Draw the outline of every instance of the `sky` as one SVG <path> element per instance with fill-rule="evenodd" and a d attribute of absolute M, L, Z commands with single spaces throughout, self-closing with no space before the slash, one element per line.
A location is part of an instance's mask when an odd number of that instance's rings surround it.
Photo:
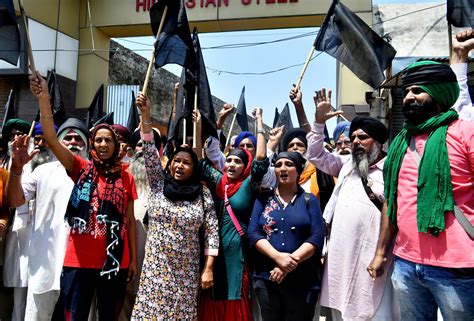
<path fill-rule="evenodd" d="M 271 126 L 276 106 L 281 111 L 285 104 L 289 103 L 294 126 L 298 126 L 296 115 L 292 104 L 289 98 L 289 91 L 296 82 L 309 53 L 319 27 L 282 29 L 212 33 L 201 33 L 199 36 L 212 94 L 226 102 L 237 105 L 243 85 L 246 89 L 245 95 L 247 111 L 250 114 L 253 107 L 263 107 L 263 121 Z M 301 85 L 305 110 L 309 121 L 313 122 L 315 108 L 313 100 L 314 91 L 324 87 L 335 90 L 336 86 L 336 60 L 330 56 L 324 53 L 315 52 L 306 72 Z M 135 37 L 114 39 L 124 46 L 149 59 L 151 54 L 153 37 Z M 232 44 L 267 42 L 287 38 L 296 38 L 273 43 L 242 48 L 222 49 L 206 49 L 204 48 Z M 373 0 L 373 4 L 400 3 L 414 3 L 407 0 Z M 181 66 L 168 65 L 163 67 L 177 75 L 181 75 Z M 334 121 L 328 124 L 330 134 L 335 125 Z M 440 2 L 431 0 L 417 0 L 418 3 L 427 2 Z M 335 92 L 332 99 L 333 105 L 336 105 Z M 245 73 L 265 73 L 269 74 L 250 75 Z M 284 68 L 286 69 L 276 72 L 270 72 Z M 239 75 L 231 74 L 226 72 L 239 73 Z"/>

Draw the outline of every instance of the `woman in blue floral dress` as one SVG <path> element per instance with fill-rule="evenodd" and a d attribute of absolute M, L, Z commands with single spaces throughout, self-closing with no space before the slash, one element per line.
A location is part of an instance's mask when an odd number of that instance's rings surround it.
<path fill-rule="evenodd" d="M 163 171 L 151 130 L 150 101 L 140 93 L 136 102 L 142 113 L 141 132 L 146 167 L 150 185 L 150 191 L 148 203 L 149 223 L 145 253 L 139 288 L 131 320 L 196 320 L 199 288 L 210 288 L 213 283 L 213 263 L 219 247 L 218 226 L 212 197 L 208 189 L 200 184 L 198 170 L 198 158 L 190 148 L 178 147 L 170 157 L 165 169 Z M 202 225 L 204 229 L 204 252 L 205 258 L 204 267 L 200 281 L 199 263 L 200 253 L 199 230 Z"/>

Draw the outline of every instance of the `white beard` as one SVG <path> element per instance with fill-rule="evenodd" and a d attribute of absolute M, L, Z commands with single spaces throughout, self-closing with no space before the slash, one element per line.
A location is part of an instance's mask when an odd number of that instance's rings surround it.
<path fill-rule="evenodd" d="M 379 143 L 375 142 L 372 146 L 369 152 L 361 153 L 352 153 L 352 158 L 355 170 L 359 175 L 362 179 L 367 179 L 368 177 L 369 166 L 373 165 L 379 156 L 381 152 L 381 146 Z"/>
<path fill-rule="evenodd" d="M 132 174 L 134 178 L 138 194 L 147 193 L 149 185 L 146 170 L 145 164 L 145 160 L 142 152 L 137 152 L 131 159 L 129 169 Z"/>

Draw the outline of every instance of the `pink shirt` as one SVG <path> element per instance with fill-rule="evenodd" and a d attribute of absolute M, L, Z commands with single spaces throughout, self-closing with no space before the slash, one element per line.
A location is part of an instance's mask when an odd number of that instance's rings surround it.
<path fill-rule="evenodd" d="M 398 222 L 398 230 L 394 250 L 395 255 L 412 262 L 436 266 L 456 268 L 469 267 L 474 267 L 474 243 L 452 213 L 445 213 L 445 221 L 446 229 L 436 237 L 426 233 L 418 232 L 416 216 L 417 208 L 417 191 L 418 167 L 412 152 L 408 149 L 398 176 L 398 192 L 397 196 L 398 208 L 397 218 Z M 457 120 L 448 127 L 447 136 L 447 146 L 450 162 L 454 201 L 468 218 L 470 222 L 474 224 L 474 122 Z M 422 156 L 428 134 L 423 134 L 415 137 L 417 149 Z"/>

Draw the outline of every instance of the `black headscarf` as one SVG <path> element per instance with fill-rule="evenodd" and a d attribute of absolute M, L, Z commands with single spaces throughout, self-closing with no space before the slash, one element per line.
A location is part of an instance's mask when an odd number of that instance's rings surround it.
<path fill-rule="evenodd" d="M 388 137 L 388 131 L 386 127 L 383 123 L 376 119 L 371 117 L 361 116 L 356 116 L 351 122 L 349 133 L 350 137 L 355 130 L 361 129 L 371 137 L 377 141 L 381 144 L 383 144 L 387 141 Z"/>
<path fill-rule="evenodd" d="M 193 151 L 193 150 L 187 147 L 178 146 L 170 156 L 164 172 L 164 190 L 163 192 L 165 197 L 172 201 L 188 201 L 193 202 L 202 192 L 202 185 L 200 182 L 198 166 L 198 160 L 197 156 Z M 180 181 L 174 180 L 171 175 L 170 168 L 172 162 L 175 157 L 179 152 L 184 152 L 188 153 L 191 157 L 193 164 L 193 173 L 190 178 L 184 181 Z"/>
<path fill-rule="evenodd" d="M 276 161 L 283 158 L 291 160 L 294 164 L 299 175 L 303 172 L 305 165 L 306 161 L 305 159 L 300 153 L 296 152 L 289 152 L 285 151 L 279 153 L 276 159 Z"/>
<path fill-rule="evenodd" d="M 307 133 L 303 130 L 299 128 L 294 128 L 286 132 L 282 139 L 281 151 L 285 151 L 287 150 L 290 143 L 294 138 L 298 138 L 305 146 L 307 148 L 308 146 L 306 136 Z"/>
<path fill-rule="evenodd" d="M 228 156 L 235 156 L 241 159 L 244 165 L 244 168 L 246 168 L 249 161 L 248 156 L 241 148 L 235 148 L 229 152 Z"/>

